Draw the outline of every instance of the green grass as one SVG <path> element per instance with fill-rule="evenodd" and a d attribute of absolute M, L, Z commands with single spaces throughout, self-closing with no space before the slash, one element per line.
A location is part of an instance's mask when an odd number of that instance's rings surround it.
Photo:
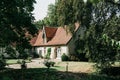
<path fill-rule="evenodd" d="M 7 69 L 7 70 L 2 72 L 1 70 L 0 73 L 0 80 L 120 80 L 120 76 L 110 76 L 104 75 L 93 73 L 94 72 L 92 67 L 90 67 L 94 65 L 94 63 L 82 62 L 71 62 L 73 61 L 69 62 L 56 62 L 55 66 L 50 68 L 49 72 L 48 70 L 43 64 L 43 67 L 41 68 L 33 68 L 29 69 L 31 68 L 25 70 L 17 69 Z M 7 60 L 8 65 L 9 64 L 13 64 L 17 63 L 18 60 L 14 59 L 11 59 Z M 68 63 L 68 72 L 66 72 L 66 68 L 67 64 Z M 29 62 L 27 59 L 26 62 Z M 22 61 L 21 58 L 20 61 Z M 118 64 L 117 62 L 116 64 Z"/>
<path fill-rule="evenodd" d="M 50 68 L 55 69 L 58 71 L 65 71 L 65 67 L 61 66 L 55 66 Z"/>
<path fill-rule="evenodd" d="M 13 70 L 9 70 L 2 72 L 0 72 L 0 80 L 120 80 L 120 77 L 113 77 L 102 75 L 94 75 L 96 74 L 92 75 L 94 74 L 81 73 L 65 72 L 58 71 L 55 69 L 50 69 L 48 72 L 47 68 L 32 68 L 34 69 L 29 69 L 23 70 L 19 69 Z"/>
<path fill-rule="evenodd" d="M 17 64 L 18 63 L 18 59 L 7 59 L 6 62 L 8 64 Z M 25 60 L 27 63 L 31 61 L 28 60 Z M 19 59 L 19 60 L 21 63 L 23 59 Z"/>

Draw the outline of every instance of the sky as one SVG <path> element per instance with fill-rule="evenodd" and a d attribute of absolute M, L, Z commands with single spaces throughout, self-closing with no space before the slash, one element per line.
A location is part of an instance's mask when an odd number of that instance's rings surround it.
<path fill-rule="evenodd" d="M 34 8 L 33 15 L 34 13 L 33 17 L 34 16 L 36 21 L 44 19 L 44 18 L 47 14 L 48 5 L 52 3 L 53 5 L 55 2 L 55 0 L 37 0 L 35 1 L 38 3 L 34 4 Z"/>

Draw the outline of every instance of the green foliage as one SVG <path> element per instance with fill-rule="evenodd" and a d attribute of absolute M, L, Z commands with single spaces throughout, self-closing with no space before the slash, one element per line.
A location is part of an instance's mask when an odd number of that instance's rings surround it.
<path fill-rule="evenodd" d="M 51 52 L 51 48 L 48 48 L 47 51 L 47 55 L 45 57 L 46 59 L 50 59 Z"/>
<path fill-rule="evenodd" d="M 36 25 L 37 29 L 42 29 L 43 26 L 50 26 L 54 27 L 52 26 L 56 27 L 57 25 L 57 18 L 58 20 L 56 13 L 56 6 L 58 5 L 51 4 L 49 6 L 48 4 L 48 9 L 47 16 L 42 20 L 36 21 L 34 24 Z"/>
<path fill-rule="evenodd" d="M 6 62 L 3 55 L 0 54 L 0 70 L 3 70 L 5 68 L 6 64 Z"/>
<path fill-rule="evenodd" d="M 19 56 L 16 58 L 20 58 L 25 59 L 28 57 L 28 53 L 26 52 L 24 47 L 21 46 L 23 45 L 17 45 L 16 49 L 19 53 Z"/>
<path fill-rule="evenodd" d="M 76 45 L 75 50 L 75 54 L 76 58 L 80 61 L 88 61 L 88 59 L 85 49 L 86 46 L 85 45 L 84 46 L 85 42 L 82 38 L 78 38 L 80 39 L 76 40 L 75 45 Z"/>
<path fill-rule="evenodd" d="M 20 69 L 16 69 L 2 72 L 1 74 L 0 72 L 0 76 L 1 80 L 23 80 L 21 79 L 28 80 L 32 79 L 35 80 L 120 80 L 120 77 L 114 77 L 102 75 L 97 75 L 82 73 L 74 73 L 70 72 L 69 74 L 69 71 L 66 75 L 66 72 L 62 72 L 54 70 L 55 69 L 50 69 L 50 71 L 48 72 L 46 72 L 46 68 L 30 68 L 25 70 L 24 71 L 23 76 L 21 76 L 22 70 Z"/>
<path fill-rule="evenodd" d="M 44 27 L 42 26 L 46 26 L 44 24 L 44 20 L 41 20 L 34 22 L 34 24 L 38 30 L 42 29 Z"/>
<path fill-rule="evenodd" d="M 47 51 L 47 53 L 51 53 L 51 48 L 48 48 Z"/>
<path fill-rule="evenodd" d="M 21 63 L 21 69 L 26 69 L 27 67 L 25 60 L 24 59 Z"/>
<path fill-rule="evenodd" d="M 103 68 L 100 73 L 103 74 L 105 74 L 109 76 L 119 76 L 120 75 L 119 70 L 120 72 L 120 67 L 110 67 L 108 68 Z"/>
<path fill-rule="evenodd" d="M 69 59 L 69 58 L 64 52 L 63 55 L 61 57 L 62 61 L 68 61 Z"/>
<path fill-rule="evenodd" d="M 27 59 L 31 62 L 32 61 L 32 57 L 29 56 Z"/>
<path fill-rule="evenodd" d="M 55 62 L 50 61 L 46 60 L 45 62 L 44 60 L 44 64 L 49 70 L 49 68 L 54 66 L 55 64 Z"/>
<path fill-rule="evenodd" d="M 24 40 L 27 40 L 28 43 L 28 37 L 27 39 L 25 33 L 28 32 L 31 34 L 33 34 L 37 31 L 33 24 L 32 23 L 34 19 L 32 15 L 32 12 L 34 8 L 33 5 L 34 2 L 35 4 L 35 0 L 16 0 L 18 1 L 14 0 L 13 1 L 9 0 L 5 1 L 6 0 L 1 0 L 0 7 L 0 33 L 1 33 L 0 36 L 0 42 L 1 42 L 6 45 L 11 45 L 13 43 L 20 44 L 24 42 Z"/>
<path fill-rule="evenodd" d="M 35 52 L 31 53 L 33 54 L 33 58 L 39 58 L 39 55 Z"/>
<path fill-rule="evenodd" d="M 86 49 L 85 49 L 88 55 L 90 60 L 97 62 L 97 65 L 95 65 L 99 68 L 104 68 L 112 66 L 116 60 L 116 57 L 119 53 L 119 45 L 117 44 L 119 41 L 119 31 L 118 29 L 120 28 L 119 23 L 119 16 L 118 18 L 116 11 L 117 13 L 116 9 L 117 10 L 119 11 L 118 7 L 114 4 L 113 4 L 110 2 L 107 3 L 103 1 L 102 0 L 100 4 L 99 2 L 95 8 L 95 10 L 94 14 L 95 14 L 92 25 L 87 29 L 86 33 L 86 37 L 85 42 L 86 40 L 85 46 L 86 44 Z M 109 13 L 110 13 L 110 15 L 106 15 Z"/>
<path fill-rule="evenodd" d="M 83 0 L 68 0 L 70 1 L 64 0 L 57 0 L 55 6 L 56 4 L 56 15 L 54 16 L 57 16 L 57 25 L 69 25 L 74 23 L 77 21 L 81 23 L 81 27 L 87 28 L 84 34 L 84 37 L 79 39 L 76 45 L 76 54 L 85 55 L 83 56 L 89 58 L 89 61 L 93 61 L 96 62 L 98 67 L 101 68 L 110 67 L 118 58 L 120 53 L 120 49 L 118 44 L 120 39 L 120 17 L 118 16 L 120 13 L 119 2 L 115 2 L 115 0 L 87 0 L 86 4 L 85 2 L 84 4 Z M 106 36 L 106 37 L 104 36 L 105 34 Z M 71 31 L 72 33 L 72 30 Z M 76 58 L 76 55 L 75 56 Z"/>
<path fill-rule="evenodd" d="M 33 21 L 34 19 L 32 13 L 33 9 L 34 9 L 33 5 L 35 2 L 35 0 L 12 0 L 14 1 L 9 0 L 5 1 L 7 0 L 1 0 L 0 5 L 0 45 L 3 44 L 4 44 L 4 47 L 8 46 L 6 49 L 6 53 L 7 53 L 11 56 L 16 58 L 16 51 L 18 51 L 22 57 L 25 57 L 26 59 L 27 56 L 24 51 L 27 47 L 27 49 L 30 48 L 31 48 L 29 42 L 29 41 L 31 37 L 32 36 L 26 36 L 26 33 L 32 34 L 33 35 L 37 30 L 35 26 L 33 25 Z M 16 48 L 14 49 L 12 48 L 11 46 L 13 46 Z M 10 46 L 8 45 L 12 45 Z"/>
<path fill-rule="evenodd" d="M 6 54 L 10 56 L 7 58 L 17 58 L 16 52 L 17 53 L 15 49 L 11 46 L 7 46 L 5 50 L 5 53 L 8 53 Z"/>

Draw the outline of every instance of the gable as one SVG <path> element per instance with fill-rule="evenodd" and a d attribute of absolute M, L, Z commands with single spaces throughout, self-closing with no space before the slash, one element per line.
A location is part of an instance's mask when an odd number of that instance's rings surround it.
<path fill-rule="evenodd" d="M 56 27 L 58 28 L 50 27 L 46 27 L 41 31 L 40 31 L 37 37 L 35 44 L 32 46 L 52 46 L 63 45 L 67 45 L 67 43 L 71 40 L 72 36 L 73 35 L 69 32 L 68 32 L 66 27 Z M 46 41 L 44 44 L 44 40 L 42 36 L 43 36 L 43 32 L 45 32 L 46 36 L 45 36 L 47 40 Z M 76 32 L 78 28 L 78 27 L 79 26 L 74 26 L 76 27 L 75 30 Z"/>
<path fill-rule="evenodd" d="M 35 43 L 34 46 L 48 46 L 59 45 L 63 45 L 67 44 L 67 42 L 71 39 L 72 35 L 71 34 L 66 32 L 66 30 L 62 27 L 55 28 L 51 28 L 45 27 L 46 36 L 48 40 L 47 41 L 46 43 L 42 42 L 44 41 L 42 37 L 43 33 L 43 31 L 40 31 L 38 35 Z"/>
<path fill-rule="evenodd" d="M 47 27 L 45 27 L 45 30 L 46 36 L 48 40 L 47 41 L 51 40 L 54 36 L 57 30 L 57 28 Z"/>

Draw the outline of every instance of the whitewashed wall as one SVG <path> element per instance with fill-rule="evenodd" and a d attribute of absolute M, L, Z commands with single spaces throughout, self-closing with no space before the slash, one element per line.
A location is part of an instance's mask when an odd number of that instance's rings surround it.
<path fill-rule="evenodd" d="M 65 53 L 67 56 L 69 54 L 68 50 L 68 46 L 61 46 L 61 54 Z"/>
<path fill-rule="evenodd" d="M 53 59 L 54 58 L 55 52 L 54 52 L 55 51 L 55 48 L 56 46 L 51 46 L 51 47 L 37 47 L 35 49 L 38 55 L 39 54 L 40 49 L 42 53 L 42 56 L 45 57 L 45 55 L 47 54 L 47 50 L 48 50 L 48 48 L 51 48 L 51 55 L 50 55 L 50 58 L 52 58 Z M 59 46 L 61 50 L 60 54 L 61 53 L 61 57 L 64 52 L 67 55 L 70 53 L 68 52 L 69 50 L 68 50 L 68 46 Z M 46 52 L 44 52 L 46 50 Z M 46 49 L 44 50 L 44 49 Z"/>

